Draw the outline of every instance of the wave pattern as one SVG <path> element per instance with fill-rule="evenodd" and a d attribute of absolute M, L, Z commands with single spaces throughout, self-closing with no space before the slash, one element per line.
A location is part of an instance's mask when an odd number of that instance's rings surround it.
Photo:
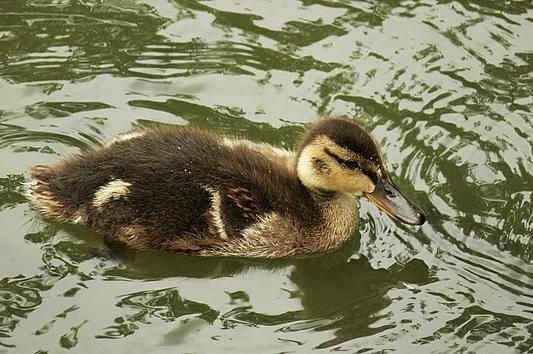
<path fill-rule="evenodd" d="M 97 346 L 115 351 L 172 352 L 178 344 L 185 351 L 250 351 L 265 347 L 268 352 L 305 352 L 315 349 L 373 352 L 397 351 L 527 353 L 533 345 L 533 238 L 533 85 L 532 4 L 528 1 L 281 1 L 277 2 L 170 0 L 102 1 L 84 0 L 5 0 L 0 3 L 0 211 L 5 253 L 0 262 L 0 352 L 55 352 L 71 348 L 84 353 Z M 346 115 L 360 119 L 378 136 L 395 182 L 427 212 L 428 224 L 416 229 L 394 223 L 362 200 L 360 237 L 336 252 L 318 257 L 265 262 L 228 259 L 199 259 L 160 253 L 111 254 L 93 231 L 36 218 L 24 196 L 29 166 L 52 163 L 65 156 L 105 143 L 118 133 L 139 125 L 188 124 L 214 129 L 289 148 L 294 148 L 305 125 L 321 115 Z"/>

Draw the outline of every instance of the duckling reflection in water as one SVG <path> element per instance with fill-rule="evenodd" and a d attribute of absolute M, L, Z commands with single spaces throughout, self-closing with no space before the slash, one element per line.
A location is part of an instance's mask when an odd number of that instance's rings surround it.
<path fill-rule="evenodd" d="M 267 296 L 273 296 L 272 305 L 281 300 L 283 312 L 275 304 L 263 312 L 253 305 L 261 294 L 255 293 L 253 284 L 241 284 L 238 292 L 233 293 L 222 287 L 230 298 L 230 310 L 217 316 L 198 316 L 204 319 L 219 320 L 222 326 L 237 324 L 276 327 L 276 332 L 282 333 L 305 330 L 328 331 L 319 336 L 323 341 L 318 348 L 331 347 L 355 338 L 368 336 L 382 331 L 391 324 L 397 324 L 398 317 L 391 318 L 384 314 L 390 313 L 391 304 L 397 300 L 390 296 L 390 289 L 403 289 L 410 284 L 426 284 L 432 280 L 428 267 L 422 260 L 414 258 L 405 264 L 396 263 L 387 268 L 374 268 L 365 256 L 353 259 L 354 250 L 360 246 L 357 238 L 353 237 L 339 249 L 314 257 L 291 257 L 276 259 L 268 259 L 225 257 L 206 257 L 198 258 L 146 251 L 134 253 L 135 257 L 117 264 L 106 264 L 104 270 L 106 276 L 124 279 L 142 279 L 181 278 L 191 279 L 238 278 L 243 274 L 257 278 L 278 279 L 280 287 L 273 286 Z M 183 298 L 179 286 L 158 288 L 142 291 L 136 290 L 131 294 L 122 297 L 123 301 L 135 296 L 135 301 L 125 301 L 121 310 L 131 309 L 137 304 L 140 316 L 127 316 L 141 328 L 147 308 L 156 301 L 161 304 L 174 304 L 178 301 L 183 301 L 184 305 L 173 308 L 195 310 L 204 308 L 207 314 L 214 312 L 210 305 L 194 302 L 195 306 L 187 306 L 187 302 L 199 300 Z M 183 312 L 161 311 L 179 317 Z M 291 299 L 290 304 L 286 303 L 287 297 Z M 108 328 L 113 328 L 113 321 Z"/>
<path fill-rule="evenodd" d="M 356 197 L 365 196 L 393 218 L 409 224 L 419 225 L 425 222 L 424 214 L 404 197 L 392 183 L 376 141 L 366 130 L 352 120 L 339 118 L 326 118 L 314 125 L 303 137 L 297 151 L 293 152 L 268 145 L 233 139 L 202 130 L 178 126 L 141 130 L 121 136 L 106 146 L 65 160 L 51 167 L 37 167 L 32 170 L 32 187 L 30 192 L 42 214 L 68 222 L 81 223 L 103 232 L 108 243 L 136 249 L 151 249 L 184 252 L 206 256 L 215 255 L 262 257 L 275 257 L 322 252 L 339 247 L 354 233 L 360 220 Z"/>

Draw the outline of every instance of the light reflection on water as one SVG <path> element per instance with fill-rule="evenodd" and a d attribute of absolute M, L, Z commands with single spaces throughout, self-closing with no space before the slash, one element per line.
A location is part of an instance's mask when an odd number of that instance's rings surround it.
<path fill-rule="evenodd" d="M 527 352 L 532 347 L 533 207 L 533 158 L 531 4 L 526 1 L 415 2 L 329 1 L 280 2 L 174 1 L 7 1 L 0 3 L 0 221 L 3 226 L 0 290 L 0 352 L 113 350 L 133 352 L 214 351 L 302 352 L 316 349 L 378 352 L 387 350 L 437 352 Z M 104 143 L 132 126 L 164 123 L 197 125 L 293 148 L 305 124 L 322 115 L 347 115 L 361 119 L 378 138 L 398 185 L 416 200 L 427 213 L 429 222 L 420 229 L 398 225 L 362 200 L 361 238 L 330 254 L 309 258 L 272 261 L 197 258 L 148 252 L 115 256 L 103 246 L 101 236 L 83 228 L 42 220 L 31 211 L 23 192 L 29 165 L 50 164 L 64 156 Z"/>

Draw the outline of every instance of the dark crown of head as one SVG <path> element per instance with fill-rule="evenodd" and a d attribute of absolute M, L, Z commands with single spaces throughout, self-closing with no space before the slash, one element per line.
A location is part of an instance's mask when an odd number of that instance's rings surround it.
<path fill-rule="evenodd" d="M 302 146 L 305 146 L 317 137 L 322 135 L 326 136 L 340 146 L 361 155 L 365 158 L 370 159 L 378 163 L 379 161 L 379 153 L 374 141 L 368 132 L 358 124 L 350 120 L 342 118 L 333 118 L 329 119 L 325 119 L 314 126 L 308 133 L 302 142 Z"/>

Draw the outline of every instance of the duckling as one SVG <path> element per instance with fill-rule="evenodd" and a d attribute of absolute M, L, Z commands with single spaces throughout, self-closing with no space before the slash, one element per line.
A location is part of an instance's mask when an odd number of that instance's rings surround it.
<path fill-rule="evenodd" d="M 139 130 L 120 136 L 106 146 L 67 159 L 53 166 L 33 168 L 30 193 L 42 214 L 67 222 L 80 223 L 103 232 L 106 243 L 142 250 L 150 249 L 182 252 L 206 256 L 278 257 L 327 251 L 340 246 L 355 232 L 359 222 L 357 197 L 366 197 L 389 215 L 407 224 L 422 225 L 425 220 L 424 214 L 404 197 L 393 184 L 376 141 L 361 125 L 347 118 L 324 118 L 305 133 L 297 150 L 293 152 L 265 144 L 236 139 L 189 127 L 173 126 Z"/>

